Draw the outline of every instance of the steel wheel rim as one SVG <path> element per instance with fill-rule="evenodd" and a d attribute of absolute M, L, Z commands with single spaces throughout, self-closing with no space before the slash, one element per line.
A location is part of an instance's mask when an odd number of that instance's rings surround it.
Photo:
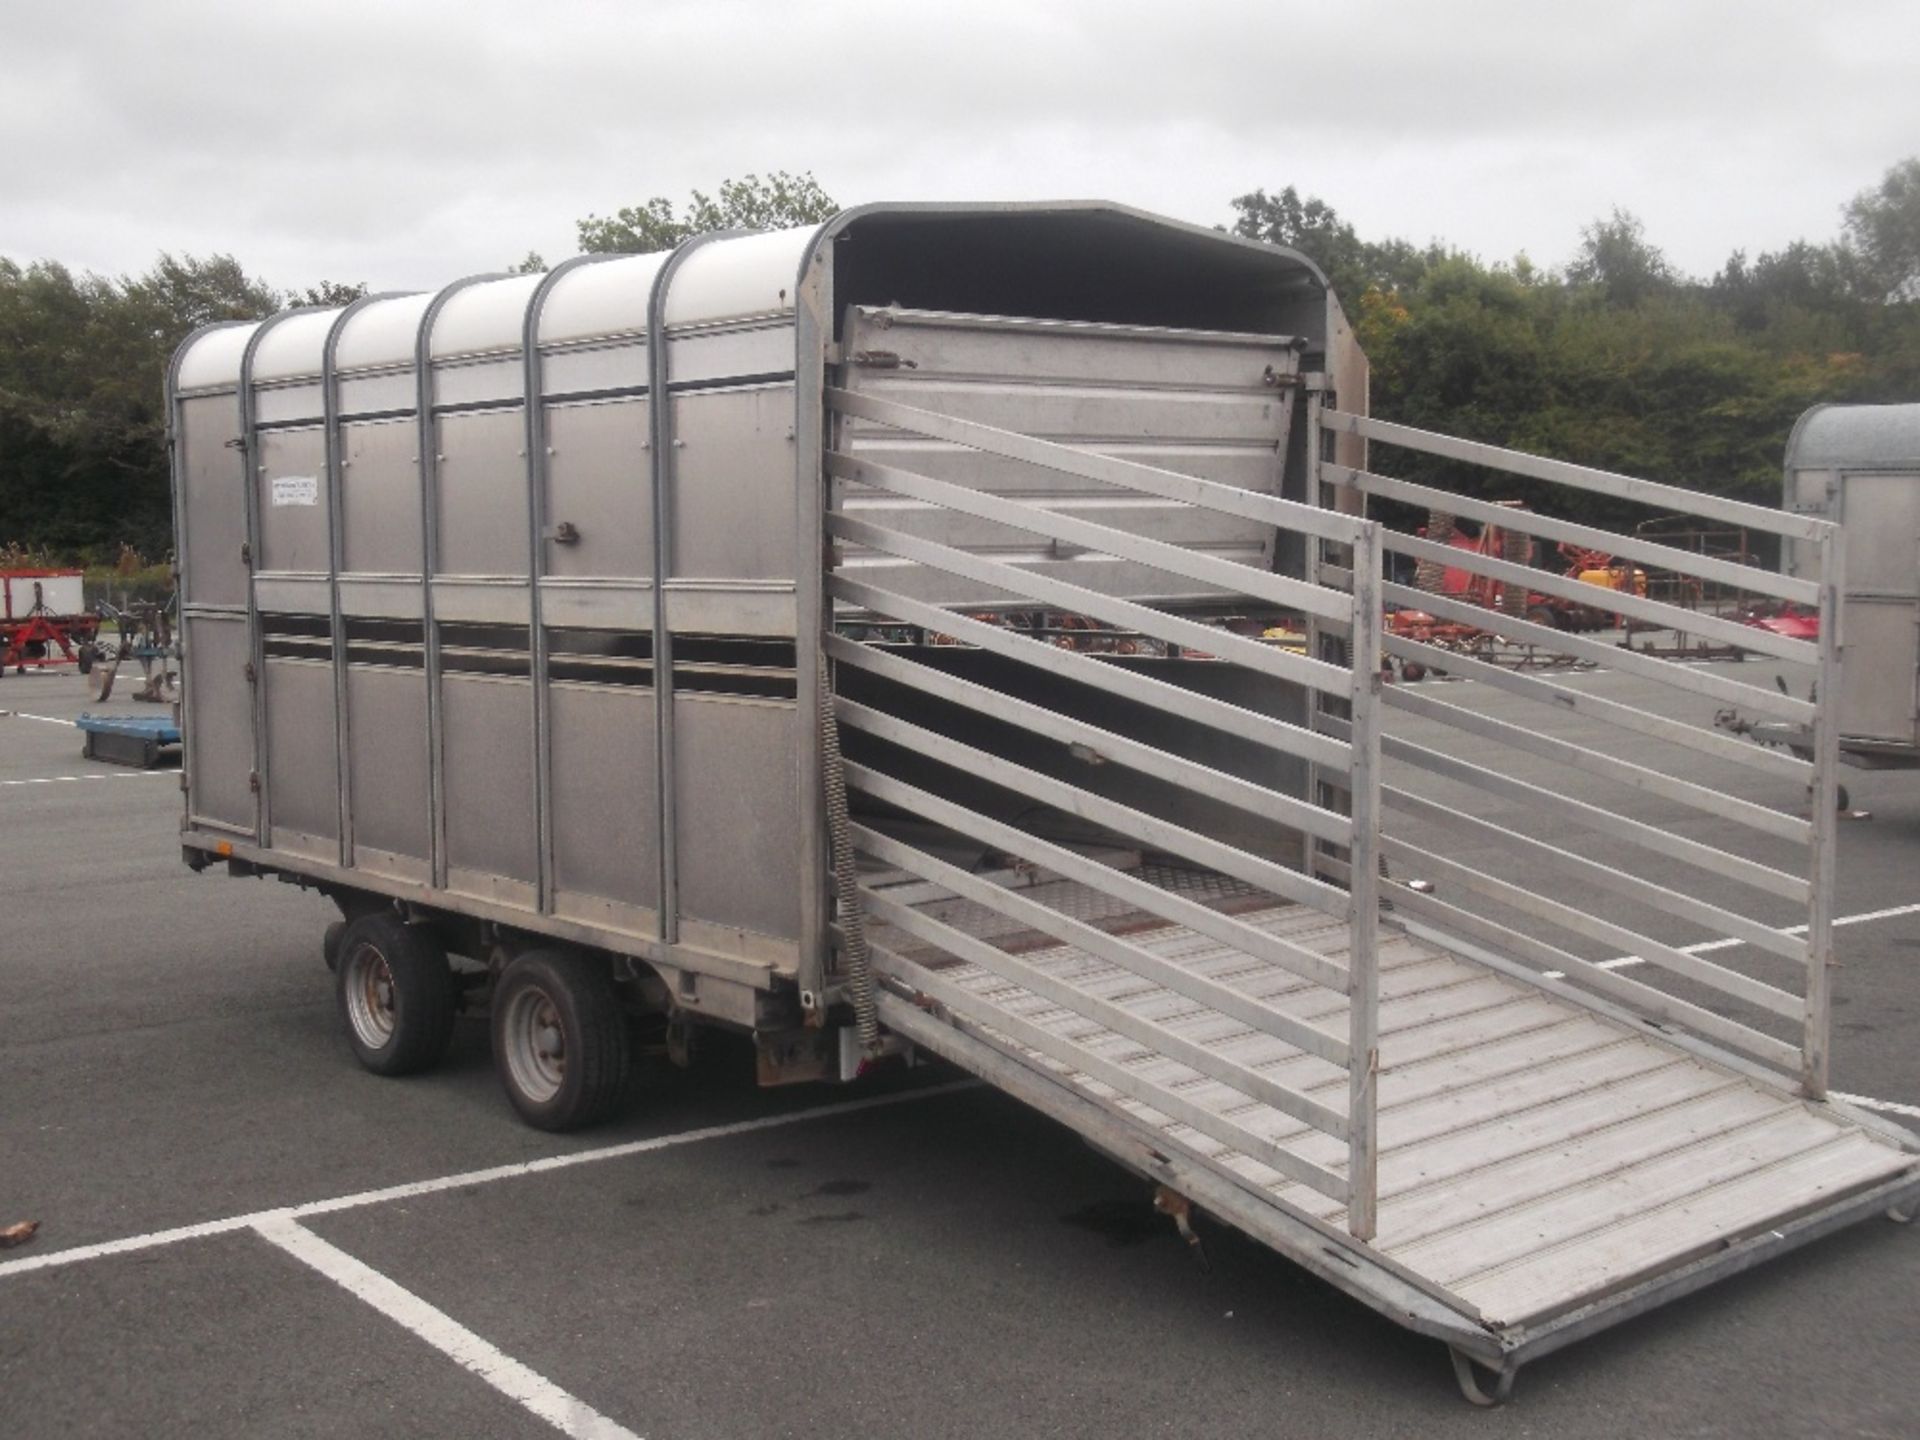
<path fill-rule="evenodd" d="M 385 957 L 372 945 L 364 943 L 355 947 L 342 961 L 345 972 L 343 983 L 349 1021 L 361 1042 L 371 1049 L 383 1049 L 392 1039 L 397 1023 L 397 1003 L 392 975 Z"/>
<path fill-rule="evenodd" d="M 511 996 L 504 1022 L 505 1058 L 516 1090 L 535 1103 L 550 1101 L 560 1091 L 566 1076 L 566 1039 L 557 1008 L 546 992 L 531 986 Z"/>

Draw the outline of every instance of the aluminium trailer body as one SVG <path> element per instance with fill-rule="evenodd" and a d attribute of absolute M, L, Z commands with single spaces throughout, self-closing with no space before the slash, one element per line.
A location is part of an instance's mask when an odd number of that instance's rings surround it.
<path fill-rule="evenodd" d="M 1784 502 L 1789 509 L 1835 521 L 1849 537 L 1841 619 L 1848 660 L 1838 707 L 1842 761 L 1863 770 L 1920 768 L 1920 403 L 1883 405 L 1819 405 L 1807 411 L 1796 424 L 1786 450 Z M 1749 728 L 1755 740 L 1804 749 L 1807 738 L 1802 728 L 1763 723 Z M 1788 570 L 1796 573 L 1806 560 L 1796 548 L 1788 550 Z"/>
<path fill-rule="evenodd" d="M 483 923 L 518 926 L 645 959 L 687 1013 L 769 1032 L 824 1012 L 830 959 L 818 687 L 826 491 L 823 394 L 851 313 L 892 303 L 1008 316 L 1006 363 L 1179 367 L 1184 384 L 1134 377 L 1130 444 L 1254 489 L 1303 475 L 1294 375 L 1305 343 L 1339 314 L 1313 270 L 1298 258 L 1106 207 L 1015 207 L 950 212 L 894 206 L 812 230 L 694 240 L 671 255 L 582 257 L 543 276 L 466 278 L 433 295 L 384 296 L 203 331 L 180 349 L 171 380 L 187 670 L 187 846 L 196 856 L 257 861 L 406 902 L 439 901 Z M 1274 528 L 1241 516 L 1189 518 L 1170 499 L 1082 512 L 1149 530 L 1169 517 L 1194 547 L 1270 565 Z M 1113 565 L 1098 587 L 1179 604 L 1215 586 L 1162 597 L 1133 566 Z M 1121 405 L 1056 386 L 1064 434 Z M 975 412 L 993 418 L 1008 401 L 981 384 Z M 935 604 L 992 598 L 979 587 L 925 596 Z M 1339 320 L 1339 363 L 1365 363 Z M 1046 390 L 1011 374 L 1016 406 Z"/>
<path fill-rule="evenodd" d="M 1826 1099 L 1833 822 L 1789 813 L 1808 783 L 1831 794 L 1831 708 L 1547 631 L 1672 694 L 1679 717 L 1465 661 L 1381 632 L 1382 603 L 1435 603 L 1385 579 L 1384 554 L 1435 558 L 1362 514 L 1373 497 L 1473 514 L 1478 501 L 1369 471 L 1370 443 L 1772 530 L 1813 550 L 1809 575 L 1776 577 L 1536 514 L 1533 532 L 1827 609 L 1840 544 L 1834 526 L 1369 420 L 1365 362 L 1319 272 L 1297 255 L 1107 206 L 867 206 L 812 230 L 697 239 L 669 255 L 603 258 L 199 333 L 178 354 L 170 382 L 183 605 L 188 860 L 321 886 L 348 921 L 329 945 L 354 1046 L 375 1070 L 431 1064 L 462 995 L 487 1000 L 507 1093 L 535 1124 L 585 1119 L 617 1089 L 626 1013 L 751 1030 L 766 1080 L 843 1077 L 903 1042 L 945 1056 L 1060 1119 L 1129 1165 L 1453 1349 L 1509 1381 L 1521 1359 L 1901 1198 L 1916 1184 L 1912 1137 Z M 1737 698 L 1818 736 L 1808 763 L 1691 724 L 1689 705 Z M 1429 661 L 1585 729 L 1379 684 L 1383 657 Z M 1561 773 L 1596 774 L 1669 811 L 1650 822 L 1555 793 Z M 1839 651 L 1727 626 L 1749 646 L 1833 680 Z M 1748 968 L 1697 959 L 1679 926 L 1753 947 Z M 1472 556 L 1489 578 L 1549 590 L 1579 583 Z M 1439 881 L 1440 896 L 1382 882 L 1383 861 Z M 1263 640 L 1277 618 L 1309 634 L 1304 655 Z M 1642 981 L 1597 962 L 1622 948 L 1649 962 Z M 1620 597 L 1637 619 L 1670 620 L 1661 602 Z M 1554 843 L 1569 825 L 1600 836 L 1600 850 Z M 1743 837 L 1697 839 L 1689 813 Z"/>

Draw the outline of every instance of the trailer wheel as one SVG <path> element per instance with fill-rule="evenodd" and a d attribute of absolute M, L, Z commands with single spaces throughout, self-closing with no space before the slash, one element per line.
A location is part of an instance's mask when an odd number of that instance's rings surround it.
<path fill-rule="evenodd" d="M 538 1129 L 556 1132 L 578 1128 L 604 1118 L 625 1089 L 630 1057 L 626 1019 L 605 966 L 587 956 L 536 949 L 516 957 L 497 982 L 492 1001 L 492 1035 L 495 1063 L 510 1101 L 523 1120 Z"/>
<path fill-rule="evenodd" d="M 336 992 L 350 1043 L 361 1064 L 371 1072 L 391 1077 L 430 1069 L 443 1058 L 450 1041 L 459 993 L 445 951 L 424 928 L 408 924 L 389 911 L 363 915 L 344 926 L 335 946 Z"/>
<path fill-rule="evenodd" d="M 322 957 L 325 965 L 330 973 L 337 969 L 341 948 L 341 942 L 348 923 L 343 920 L 331 922 L 323 932 L 322 949 Z"/>

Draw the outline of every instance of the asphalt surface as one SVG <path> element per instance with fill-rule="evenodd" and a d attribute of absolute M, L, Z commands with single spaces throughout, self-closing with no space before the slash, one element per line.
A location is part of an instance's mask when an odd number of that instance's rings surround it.
<path fill-rule="evenodd" d="M 645 1068 L 621 1120 L 583 1136 L 545 1137 L 517 1123 L 492 1077 L 480 1026 L 464 1021 L 447 1067 L 419 1080 L 382 1081 L 358 1069 L 340 1032 L 318 944 L 332 907 L 286 884 L 188 873 L 177 858 L 178 778 L 81 760 L 72 728 L 0 713 L 0 1222 L 41 1221 L 29 1245 L 0 1254 L 0 1436 L 543 1436 L 554 1428 L 331 1280 L 246 1229 L 10 1274 L 7 1262 L 415 1181 L 758 1119 L 765 1127 L 319 1214 L 301 1222 L 602 1415 L 644 1437 L 867 1435 L 1494 1436 L 1916 1436 L 1920 1422 L 1920 1237 L 1876 1219 L 1528 1366 L 1508 1407 L 1481 1413 L 1460 1400 L 1439 1345 L 1401 1330 L 1272 1254 L 1203 1219 L 1210 1272 L 1149 1209 L 1143 1185 L 1015 1102 L 932 1069 L 860 1089 L 755 1090 L 745 1053 L 721 1051 L 693 1074 Z M 1835 1085 L 1864 1096 L 1920 1105 L 1920 915 L 1840 930 Z M 1920 902 L 1920 774 L 1847 774 L 1855 803 L 1875 816 L 1842 828 L 1841 914 Z M 0 710 L 58 718 L 87 709 L 76 677 L 0 677 Z M 808 1118 L 803 1111 L 918 1088 L 894 1104 Z"/>

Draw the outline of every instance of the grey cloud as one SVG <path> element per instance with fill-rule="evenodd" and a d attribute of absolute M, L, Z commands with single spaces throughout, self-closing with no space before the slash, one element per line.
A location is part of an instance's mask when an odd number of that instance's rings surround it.
<path fill-rule="evenodd" d="M 1907 3 L 1614 4 L 1216 3 L 1009 4 L 551 3 L 344 0 L 326 7 L 178 0 L 163 6 L 104 0 L 82 6 L 10 6 L 0 67 L 0 253 L 115 271 L 144 269 L 157 250 L 228 250 L 280 285 L 333 277 L 412 287 L 505 262 L 533 246 L 553 259 L 570 251 L 577 217 L 758 169 L 812 169 L 840 199 L 1106 196 L 1206 222 L 1227 220 L 1231 195 L 1292 182 L 1331 201 L 1367 234 L 1447 239 L 1487 255 L 1565 259 L 1585 222 L 1623 204 L 1685 268 L 1710 272 L 1736 244 L 1758 249 L 1835 233 L 1840 202 L 1920 144 L 1920 34 Z"/>

